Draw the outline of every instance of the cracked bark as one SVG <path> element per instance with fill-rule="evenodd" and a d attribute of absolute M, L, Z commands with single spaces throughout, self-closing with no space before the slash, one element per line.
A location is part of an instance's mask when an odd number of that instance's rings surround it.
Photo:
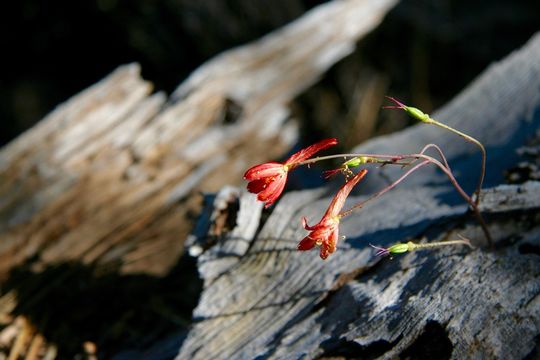
<path fill-rule="evenodd" d="M 299 222 L 301 216 L 316 220 L 323 214 L 330 200 L 330 189 L 321 189 L 289 193 L 281 199 L 259 232 L 248 231 L 244 225 L 261 215 L 249 195 L 240 194 L 237 227 L 199 257 L 199 268 L 206 285 L 193 316 L 195 322 L 176 359 L 321 358 L 339 356 L 347 358 L 389 358 L 397 356 L 419 358 L 536 358 L 540 331 L 540 269 L 539 182 L 530 182 L 519 185 L 504 185 L 504 171 L 519 162 L 518 149 L 539 129 L 540 119 L 540 35 L 536 35 L 521 49 L 489 68 L 454 100 L 433 116 L 476 137 L 486 145 L 489 157 L 485 191 L 481 203 L 496 244 L 495 249 L 483 248 L 482 232 L 453 188 L 436 169 L 423 169 L 393 191 L 342 222 L 341 233 L 347 235 L 347 240 L 340 242 L 337 252 L 323 262 L 315 252 L 296 252 L 296 244 L 306 235 Z M 418 125 L 396 134 L 375 139 L 357 148 L 358 152 L 416 153 L 425 143 L 434 142 L 443 148 L 459 180 L 470 194 L 474 189 L 480 158 L 473 147 L 450 134 L 425 125 Z M 433 241 L 454 238 L 460 233 L 474 241 L 477 249 L 445 248 L 432 252 L 418 251 L 391 260 L 374 258 L 369 242 L 381 246 L 424 236 Z M 386 178 L 396 178 L 399 169 L 386 167 L 371 173 L 359 188 L 356 200 L 380 188 Z M 251 245 L 232 256 L 225 256 L 221 250 L 240 238 Z M 194 234 L 196 238 L 204 238 L 204 234 Z"/>
<path fill-rule="evenodd" d="M 85 263 L 109 264 L 122 263 L 120 271 L 164 274 L 177 259 L 182 249 L 182 239 L 190 232 L 190 224 L 185 221 L 186 209 L 192 194 L 200 190 L 215 191 L 226 183 L 237 184 L 247 165 L 265 158 L 282 156 L 299 140 L 297 127 L 290 119 L 289 102 L 319 78 L 329 67 L 354 50 L 356 41 L 376 26 L 396 1 L 349 0 L 321 6 L 289 25 L 256 42 L 224 53 L 200 67 L 167 99 L 163 93 L 152 94 L 152 84 L 140 78 L 138 65 L 133 64 L 121 67 L 108 77 L 60 106 L 35 127 L 5 147 L 0 153 L 0 278 L 4 278 L 8 270 L 33 258 L 36 270 L 50 263 L 77 259 Z"/>
<path fill-rule="evenodd" d="M 56 264 L 72 263 L 101 272 L 125 275 L 141 273 L 160 276 L 166 274 L 182 254 L 184 241 L 193 226 L 187 216 L 191 208 L 197 208 L 199 191 L 216 191 L 225 184 L 238 184 L 244 171 L 250 164 L 283 156 L 298 142 L 298 126 L 291 119 L 289 103 L 338 61 L 352 52 L 357 41 L 379 24 L 397 0 L 344 0 L 321 5 L 294 22 L 253 43 L 223 53 L 199 68 L 168 98 L 164 93 L 152 93 L 152 85 L 140 77 L 140 70 L 137 64 L 123 66 L 101 81 L 62 104 L 38 124 L 0 151 L 0 280 L 4 281 L 14 269 L 22 268 L 37 276 Z M 22 302 L 30 302 L 49 290 L 45 283 L 29 298 L 15 298 L 13 293 L 4 294 L 0 300 L 1 336 L 0 348 L 9 349 L 16 341 L 12 335 L 25 333 L 25 326 L 18 328 L 10 313 Z M 234 247 L 227 245 L 223 251 L 244 252 L 247 244 L 240 242 Z M 229 227 L 227 218 L 222 218 L 222 224 L 213 228 L 216 236 Z M 19 349 L 11 352 L 10 358 L 15 358 L 25 352 Z"/>

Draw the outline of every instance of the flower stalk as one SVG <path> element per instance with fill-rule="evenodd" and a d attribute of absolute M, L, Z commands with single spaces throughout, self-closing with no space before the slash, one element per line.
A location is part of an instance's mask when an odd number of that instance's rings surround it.
<path fill-rule="evenodd" d="M 427 124 L 431 124 L 449 131 L 459 136 L 478 147 L 481 153 L 482 157 L 480 173 L 478 184 L 475 193 L 475 203 L 477 207 L 480 199 L 480 194 L 485 176 L 487 157 L 487 153 L 482 143 L 473 137 L 445 124 L 438 121 L 432 118 L 427 114 L 426 114 L 419 109 L 405 105 L 393 97 L 387 97 L 388 99 L 394 102 L 395 106 L 386 106 L 382 108 L 391 109 L 401 109 L 407 112 L 412 117 Z"/>
<path fill-rule="evenodd" d="M 443 171 L 462 198 L 468 203 L 483 231 L 489 245 L 493 244 L 492 238 L 488 228 L 480 212 L 477 202 L 462 189 L 455 177 L 441 149 L 436 144 L 429 144 L 424 147 L 420 153 L 406 154 L 385 154 L 363 153 L 357 153 L 339 154 L 313 158 L 302 162 L 298 165 L 306 165 L 321 161 L 339 158 L 363 158 L 376 159 L 387 164 L 404 165 L 401 161 L 406 160 L 414 160 L 406 164 L 411 166 L 415 160 L 422 160 L 431 163 Z M 406 177 L 416 170 L 425 165 L 425 163 L 421 163 L 414 166 L 414 170 L 407 172 L 405 176 L 400 177 L 397 184 L 393 184 L 374 195 L 363 203 L 355 205 L 351 211 L 347 211 L 347 215 L 354 210 L 362 207 L 367 202 L 385 193 L 394 187 Z M 431 148 L 435 149 L 441 158 L 440 161 L 424 153 Z"/>
<path fill-rule="evenodd" d="M 300 165 L 315 154 L 320 151 L 337 144 L 337 139 L 331 138 L 321 141 L 297 152 L 288 158 L 284 163 L 272 162 L 256 165 L 247 170 L 244 175 L 244 179 L 249 181 L 247 188 L 249 192 L 257 194 L 257 199 L 265 203 L 265 209 L 274 203 L 283 191 L 286 183 L 289 172 Z"/>
<path fill-rule="evenodd" d="M 411 252 L 417 250 L 429 249 L 437 247 L 446 246 L 465 245 L 469 247 L 469 248 L 473 248 L 469 240 L 465 238 L 460 235 L 457 235 L 461 238 L 458 240 L 450 240 L 438 242 L 424 243 L 415 243 L 411 241 L 404 243 L 397 243 L 387 248 L 379 247 L 370 244 L 370 246 L 376 250 L 376 256 L 389 256 L 397 254 L 401 254 L 407 252 Z"/>
<path fill-rule="evenodd" d="M 265 202 L 266 208 L 275 202 L 283 191 L 290 171 L 302 165 L 309 165 L 317 162 L 340 158 L 344 160 L 338 168 L 323 172 L 323 177 L 328 178 L 341 173 L 345 176 L 346 181 L 332 200 L 327 210 L 319 222 L 312 226 L 308 225 L 306 218 L 302 219 L 303 228 L 311 232 L 298 244 L 298 250 L 309 250 L 316 246 L 320 246 L 320 258 L 325 259 L 336 250 L 339 237 L 339 224 L 341 219 L 364 207 L 367 203 L 376 199 L 393 189 L 414 172 L 423 167 L 430 164 L 437 166 L 448 178 L 458 193 L 469 205 L 482 229 L 489 244 L 492 245 L 492 239 L 488 228 L 479 210 L 480 194 L 485 175 L 486 159 L 486 152 L 484 146 L 476 139 L 458 130 L 437 121 L 417 108 L 407 106 L 393 98 L 387 97 L 396 104 L 384 108 L 400 109 L 405 111 L 414 118 L 425 123 L 435 125 L 454 133 L 479 147 L 482 154 L 482 164 L 477 188 L 473 196 L 469 196 L 458 183 L 442 150 L 435 144 L 425 145 L 419 153 L 405 154 L 373 154 L 357 153 L 339 154 L 314 157 L 315 153 L 337 144 L 337 139 L 326 139 L 299 151 L 290 157 L 284 162 L 272 162 L 256 165 L 247 170 L 243 177 L 250 182 L 247 187 L 250 192 L 257 194 L 258 200 Z M 346 210 L 342 210 L 346 199 L 352 190 L 367 173 L 367 169 L 363 168 L 356 173 L 351 170 L 368 164 L 376 164 L 381 166 L 392 165 L 400 166 L 406 170 L 399 178 L 366 199 L 359 202 Z M 386 255 L 402 253 L 415 250 L 450 245 L 470 245 L 469 239 L 462 239 L 426 244 L 417 244 L 412 242 L 398 243 L 388 248 L 382 248 L 374 247 L 378 250 L 377 255 Z M 436 152 L 436 158 L 427 154 L 430 150 Z"/>
<path fill-rule="evenodd" d="M 297 250 L 307 250 L 312 249 L 315 245 L 320 246 L 320 257 L 324 260 L 332 253 L 336 250 L 339 237 L 339 225 L 340 221 L 343 216 L 340 212 L 344 204 L 346 199 L 353 188 L 358 182 L 364 178 L 368 171 L 364 168 L 360 172 L 342 186 L 331 202 L 327 210 L 321 220 L 315 226 L 309 226 L 305 217 L 302 220 L 303 228 L 311 232 L 299 244 Z"/>

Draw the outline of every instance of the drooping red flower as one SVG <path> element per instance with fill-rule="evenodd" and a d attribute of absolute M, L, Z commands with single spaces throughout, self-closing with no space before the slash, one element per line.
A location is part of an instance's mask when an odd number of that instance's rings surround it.
<path fill-rule="evenodd" d="M 305 217 L 302 220 L 303 227 L 311 233 L 302 240 L 298 245 L 297 249 L 302 251 L 311 249 L 316 245 L 320 246 L 320 256 L 323 260 L 327 258 L 329 254 L 333 253 L 336 249 L 339 238 L 339 224 L 341 217 L 340 212 L 344 204 L 347 197 L 350 193 L 352 189 L 367 173 L 367 169 L 362 169 L 359 173 L 343 185 L 336 195 L 335 195 L 326 212 L 318 224 L 313 226 L 309 226 Z"/>
<path fill-rule="evenodd" d="M 297 152 L 288 158 L 284 163 L 272 162 L 256 165 L 247 170 L 243 178 L 249 181 L 247 188 L 249 192 L 258 194 L 257 200 L 265 202 L 265 207 L 268 207 L 277 200 L 284 188 L 287 180 L 288 172 L 302 162 L 307 160 L 320 151 L 329 147 L 337 144 L 337 139 L 332 138 L 321 141 Z"/>

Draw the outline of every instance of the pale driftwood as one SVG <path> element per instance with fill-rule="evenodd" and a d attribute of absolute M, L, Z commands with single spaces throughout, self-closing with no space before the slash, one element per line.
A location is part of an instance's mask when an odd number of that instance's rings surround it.
<path fill-rule="evenodd" d="M 252 205 L 242 194 L 236 227 L 230 235 L 223 234 L 221 243 L 201 255 L 199 264 L 205 285 L 198 307 L 194 311 L 194 324 L 176 359 L 306 359 L 337 356 L 356 358 L 391 358 L 395 356 L 429 358 L 484 358 L 517 359 L 537 356 L 540 330 L 540 263 L 537 258 L 540 241 L 538 182 L 492 188 L 483 195 L 483 211 L 489 214 L 489 225 L 496 242 L 496 249 L 443 248 L 429 253 L 418 251 L 392 260 L 375 258 L 369 243 L 385 247 L 399 241 L 426 236 L 431 240 L 454 238 L 459 233 L 482 245 L 482 233 L 466 212 L 467 208 L 445 178 L 435 170 L 421 170 L 393 191 L 342 222 L 340 232 L 348 237 L 325 262 L 315 252 L 297 252 L 296 245 L 307 233 L 300 227 L 300 216 L 305 215 L 312 224 L 320 218 L 329 202 L 325 189 L 291 193 L 281 199 L 257 235 L 243 225 L 259 217 Z M 487 145 L 489 158 L 486 183 L 489 188 L 503 182 L 503 171 L 518 161 L 516 150 L 540 126 L 540 35 L 536 35 L 526 46 L 503 61 L 492 66 L 458 97 L 434 116 L 477 137 Z M 448 154 L 450 163 L 468 190 L 474 189 L 479 161 L 475 148 L 439 129 L 419 125 L 397 134 L 376 139 L 358 148 L 359 152 L 416 152 L 426 143 L 437 142 Z M 361 189 L 367 193 L 377 188 L 400 170 L 384 168 L 385 175 L 374 169 Z M 249 244 L 248 250 L 229 254 L 220 252 L 231 240 L 235 245 L 239 239 Z"/>
<path fill-rule="evenodd" d="M 123 66 L 108 77 L 60 106 L 39 124 L 0 151 L 0 278 L 4 278 L 10 269 L 32 258 L 35 271 L 50 263 L 73 260 L 89 264 L 120 266 L 121 272 L 140 272 L 163 274 L 175 263 L 181 253 L 183 241 L 192 226 L 184 217 L 197 190 L 213 191 L 228 183 L 238 183 L 247 166 L 267 158 L 283 156 L 298 140 L 296 125 L 290 120 L 288 102 L 316 81 L 329 67 L 352 51 L 357 40 L 377 25 L 397 0 L 346 0 L 320 6 L 295 22 L 254 43 L 225 53 L 204 65 L 180 86 L 171 101 L 163 93 L 151 94 L 152 85 L 140 78 L 138 65 Z"/>
<path fill-rule="evenodd" d="M 120 67 L 108 77 L 61 105 L 38 124 L 0 151 L 0 281 L 5 280 L 11 270 L 25 268 L 37 274 L 57 264 L 70 261 L 101 272 L 162 275 L 167 273 L 182 254 L 184 242 L 193 225 L 186 215 L 193 209 L 200 210 L 200 191 L 215 191 L 227 184 L 239 184 L 246 167 L 269 158 L 283 157 L 299 141 L 297 125 L 291 118 L 289 103 L 308 87 L 317 81 L 327 69 L 354 50 L 356 42 L 377 25 L 398 0 L 343 0 L 318 7 L 293 23 L 255 42 L 224 53 L 204 65 L 182 84 L 170 100 L 164 93 L 152 93 L 152 85 L 141 78 L 139 66 L 135 64 Z M 31 299 L 11 292 L 0 298 L 0 356 L 3 350 L 11 347 L 10 358 L 41 351 L 42 337 L 29 322 L 12 314 L 18 304 L 31 302 L 45 310 L 48 305 L 35 301 L 63 279 L 60 275 L 53 284 L 42 284 Z M 54 358 L 57 348 L 51 343 L 46 358 Z M 31 346 L 24 345 L 30 334 L 36 334 Z M 248 244 L 239 244 L 231 250 L 239 251 Z M 222 250 L 231 251 L 229 242 Z"/>

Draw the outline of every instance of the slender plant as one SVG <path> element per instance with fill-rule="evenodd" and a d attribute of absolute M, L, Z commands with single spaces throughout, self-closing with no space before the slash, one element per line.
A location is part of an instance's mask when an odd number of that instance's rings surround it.
<path fill-rule="evenodd" d="M 346 181 L 333 198 L 326 212 L 316 225 L 308 226 L 305 216 L 302 220 L 303 227 L 310 232 L 298 245 L 298 250 L 309 250 L 316 246 L 320 246 L 320 258 L 325 259 L 337 249 L 339 238 L 339 223 L 343 217 L 348 216 L 364 207 L 367 203 L 376 199 L 399 185 L 402 181 L 422 167 L 433 164 L 444 173 L 461 197 L 468 203 L 483 231 L 488 243 L 492 244 L 491 235 L 479 209 L 480 194 L 485 174 L 486 154 L 485 149 L 481 143 L 472 137 L 435 120 L 416 108 L 407 106 L 393 98 L 388 97 L 395 104 L 384 108 L 401 109 L 422 122 L 435 125 L 452 132 L 479 147 L 482 154 L 482 161 L 478 185 L 473 197 L 466 193 L 455 177 L 442 149 L 435 144 L 427 144 L 418 153 L 404 154 L 380 154 L 348 153 L 314 157 L 319 152 L 337 144 L 337 139 L 332 138 L 323 140 L 297 152 L 283 162 L 271 162 L 255 165 L 246 171 L 244 178 L 249 181 L 247 190 L 257 195 L 258 200 L 265 202 L 265 207 L 272 205 L 279 197 L 283 191 L 287 180 L 288 173 L 298 167 L 333 159 L 340 158 L 345 161 L 337 168 L 325 171 L 322 175 L 327 178 L 340 174 L 344 175 Z M 366 175 L 368 170 L 363 167 L 368 164 L 393 165 L 402 167 L 405 171 L 398 179 L 366 199 L 355 204 L 346 210 L 342 210 L 346 199 L 352 190 Z M 416 244 L 412 242 L 395 244 L 388 248 L 375 247 L 378 255 L 400 254 L 409 251 L 452 245 L 470 245 L 469 239 L 462 238 L 458 240 L 454 240 L 424 244 Z M 426 154 L 430 150 L 436 153 L 437 158 Z M 352 169 L 361 168 L 356 174 Z"/>

